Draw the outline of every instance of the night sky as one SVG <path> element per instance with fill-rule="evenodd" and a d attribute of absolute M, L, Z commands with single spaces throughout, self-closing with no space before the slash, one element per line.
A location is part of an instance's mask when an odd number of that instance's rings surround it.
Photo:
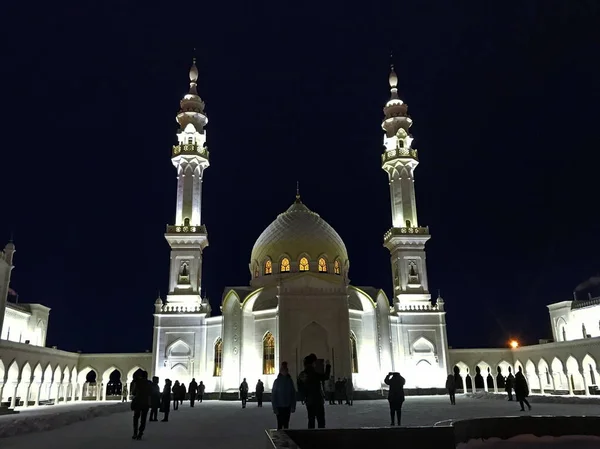
<path fill-rule="evenodd" d="M 392 281 L 388 252 L 381 242 L 391 223 L 387 175 L 381 168 L 383 107 L 388 98 L 389 50 L 393 50 L 401 97 L 409 106 L 420 163 L 415 176 L 420 224 L 429 226 L 432 237 L 427 246 L 429 281 L 433 295 L 440 289 L 446 302 L 449 342 L 452 347 L 503 346 L 511 336 L 529 344 L 551 336 L 546 304 L 571 298 L 575 286 L 600 271 L 600 208 L 598 204 L 600 72 L 600 5 L 597 1 L 457 2 L 439 1 L 339 2 L 231 2 L 146 2 L 134 7 L 133 2 L 17 3 L 3 6 L 1 83 L 2 133 L 1 172 L 3 189 L 0 240 L 6 243 L 13 232 L 17 250 L 12 285 L 22 302 L 42 303 L 52 308 L 47 344 L 85 352 L 122 352 L 151 350 L 153 305 L 159 291 L 166 294 L 170 249 L 162 234 L 175 217 L 176 172 L 169 159 L 177 128 L 175 120 L 194 50 L 198 59 L 200 95 L 206 103 L 211 164 L 204 177 L 203 220 L 208 229 L 210 246 L 204 251 L 203 288 L 217 312 L 224 286 L 248 285 L 250 249 L 263 229 L 293 202 L 298 179 L 304 203 L 330 223 L 345 241 L 351 262 L 350 279 L 354 285 L 373 285 L 391 293 Z"/>

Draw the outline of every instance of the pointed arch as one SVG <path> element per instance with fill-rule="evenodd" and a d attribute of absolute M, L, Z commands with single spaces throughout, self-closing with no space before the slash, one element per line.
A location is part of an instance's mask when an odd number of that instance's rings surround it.
<path fill-rule="evenodd" d="M 358 359 L 357 340 L 356 335 L 351 330 L 350 337 L 351 360 L 351 365 L 353 375 L 354 374 L 359 372 L 358 369 L 359 365 L 358 364 Z"/>
<path fill-rule="evenodd" d="M 309 260 L 307 256 L 302 256 L 299 260 L 299 271 L 301 272 L 305 272 L 310 270 L 310 265 Z"/>
<path fill-rule="evenodd" d="M 290 272 L 291 267 L 290 266 L 290 259 L 287 257 L 283 257 L 280 262 L 280 272 L 283 273 Z"/>
<path fill-rule="evenodd" d="M 275 340 L 271 332 L 267 332 L 263 338 L 263 374 L 268 375 L 275 374 Z"/>
<path fill-rule="evenodd" d="M 214 351 L 213 360 L 214 364 L 213 371 L 213 377 L 220 377 L 222 372 L 222 365 L 223 343 L 221 337 L 218 337 L 214 344 Z"/>
<path fill-rule="evenodd" d="M 435 346 L 430 340 L 423 336 L 416 339 L 412 345 L 412 348 L 415 353 L 424 353 L 422 354 L 431 353 L 431 354 L 435 353 Z"/>
<path fill-rule="evenodd" d="M 341 263 L 339 258 L 336 258 L 334 261 L 334 274 L 339 275 L 341 274 Z"/>
<path fill-rule="evenodd" d="M 264 267 L 264 275 L 271 275 L 273 271 L 272 260 L 269 258 L 267 258 L 264 262 L 263 269 Z"/>
<path fill-rule="evenodd" d="M 326 273 L 328 272 L 328 268 L 327 261 L 324 257 L 320 257 L 318 260 L 318 271 L 322 273 Z"/>
<path fill-rule="evenodd" d="M 181 339 L 177 339 L 167 347 L 167 356 L 172 357 L 188 357 L 192 354 L 191 348 L 186 342 Z"/>

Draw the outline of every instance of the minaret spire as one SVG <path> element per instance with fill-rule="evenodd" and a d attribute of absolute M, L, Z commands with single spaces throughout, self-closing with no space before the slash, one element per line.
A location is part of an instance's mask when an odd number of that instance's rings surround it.
<path fill-rule="evenodd" d="M 414 172 L 419 162 L 417 152 L 412 146 L 413 139 L 409 132 L 413 120 L 408 115 L 408 107 L 398 96 L 398 78 L 392 61 L 388 78 L 391 94 L 383 109 L 384 115 L 382 126 L 385 133 L 383 140 L 384 150 L 382 157 L 382 169 L 388 173 L 390 189 L 392 228 L 384 235 L 384 245 L 389 249 L 392 256 L 392 267 L 394 282 L 394 290 L 399 302 L 430 300 L 426 272 L 424 244 L 430 238 L 428 228 L 419 226 L 416 208 L 416 200 L 414 186 Z"/>
<path fill-rule="evenodd" d="M 202 223 L 202 184 L 204 171 L 209 165 L 209 153 L 206 146 L 206 133 L 205 128 L 209 120 L 204 110 L 205 105 L 197 91 L 197 85 L 199 74 L 194 56 L 189 72 L 189 89 L 180 102 L 180 109 L 176 117 L 179 127 L 177 134 L 178 144 L 173 146 L 171 160 L 177 171 L 177 191 L 175 224 L 167 227 L 166 238 L 171 247 L 171 264 L 169 288 L 167 302 L 182 302 L 200 304 L 202 251 L 208 244 L 206 229 Z"/>
<path fill-rule="evenodd" d="M 301 199 L 299 187 L 299 181 L 297 181 L 296 192 L 296 203 L 301 203 Z"/>

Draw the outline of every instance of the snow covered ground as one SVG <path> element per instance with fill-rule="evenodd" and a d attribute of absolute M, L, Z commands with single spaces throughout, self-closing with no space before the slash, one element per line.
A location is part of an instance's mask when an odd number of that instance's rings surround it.
<path fill-rule="evenodd" d="M 131 441 L 131 412 L 115 413 L 47 431 L 0 439 L 1 449 L 21 449 L 38 447 L 68 449 L 130 448 L 132 444 L 142 444 L 148 449 L 169 447 L 175 444 L 186 444 L 217 449 L 238 447 L 259 448 L 265 447 L 266 439 L 264 430 L 275 426 L 275 419 L 268 402 L 260 409 L 252 402 L 243 410 L 238 402 L 206 401 L 192 409 L 186 404 L 177 411 L 172 411 L 169 423 L 156 422 L 148 423 L 144 442 Z M 432 425 L 443 420 L 496 416 L 520 416 L 518 403 L 503 401 L 458 397 L 456 406 L 452 407 L 446 397 L 408 397 L 403 410 L 403 425 Z M 387 400 L 373 401 L 357 401 L 353 407 L 343 406 L 326 406 L 327 428 L 337 428 L 386 426 L 389 422 Z M 549 404 L 532 402 L 534 415 L 600 415 L 600 406 L 592 404 Z M 306 428 L 306 411 L 299 403 L 297 412 L 292 416 L 291 427 L 296 428 Z M 0 417 L 0 431 L 7 417 Z M 491 447 L 501 449 L 505 446 Z"/>
<path fill-rule="evenodd" d="M 538 437 L 531 435 L 521 435 L 505 440 L 495 439 L 491 439 L 484 441 L 478 441 L 472 440 L 465 444 L 459 444 L 456 449 L 596 449 L 600 447 L 600 437 L 592 436 L 574 436 L 552 437 Z"/>

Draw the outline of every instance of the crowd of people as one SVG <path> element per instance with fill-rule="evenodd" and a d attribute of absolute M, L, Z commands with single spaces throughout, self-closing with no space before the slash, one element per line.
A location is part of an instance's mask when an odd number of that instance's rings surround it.
<path fill-rule="evenodd" d="M 336 379 L 331 374 L 331 363 L 326 359 L 324 370 L 317 370 L 317 355 L 311 354 L 303 359 L 304 370 L 299 374 L 295 385 L 289 371 L 287 362 L 282 362 L 278 375 L 272 386 L 271 395 L 271 406 L 276 418 L 278 430 L 289 428 L 291 414 L 295 412 L 298 398 L 306 408 L 309 429 L 325 428 L 325 398 L 330 405 L 341 404 L 353 405 L 353 388 L 351 379 L 343 378 Z M 163 413 L 163 422 L 168 421 L 172 401 L 175 411 L 189 394 L 190 407 L 194 407 L 196 401 L 202 402 L 205 390 L 202 380 L 198 385 L 193 378 L 186 390 L 185 384 L 175 381 L 173 386 L 170 379 L 166 379 L 164 388 L 161 393 L 158 376 L 149 381 L 147 372 L 143 371 L 136 374 L 131 385 L 131 408 L 134 412 L 133 423 L 133 439 L 141 439 L 145 430 L 147 414 L 150 410 L 150 421 L 158 421 L 158 411 Z M 405 400 L 404 384 L 406 380 L 397 372 L 390 372 L 383 381 L 388 387 L 388 400 L 391 422 L 391 426 L 401 425 L 402 406 Z M 513 400 L 513 390 L 523 412 L 525 404 L 531 411 L 531 406 L 528 401 L 529 391 L 525 377 L 520 367 L 514 377 L 511 371 L 504 381 L 509 402 Z M 456 383 L 454 374 L 449 374 L 445 386 L 452 405 L 456 405 Z M 249 387 L 245 377 L 239 387 L 239 394 L 243 408 L 246 408 L 249 394 Z M 259 379 L 254 390 L 258 407 L 263 407 L 264 383 Z M 122 390 L 126 401 L 127 385 Z"/>

